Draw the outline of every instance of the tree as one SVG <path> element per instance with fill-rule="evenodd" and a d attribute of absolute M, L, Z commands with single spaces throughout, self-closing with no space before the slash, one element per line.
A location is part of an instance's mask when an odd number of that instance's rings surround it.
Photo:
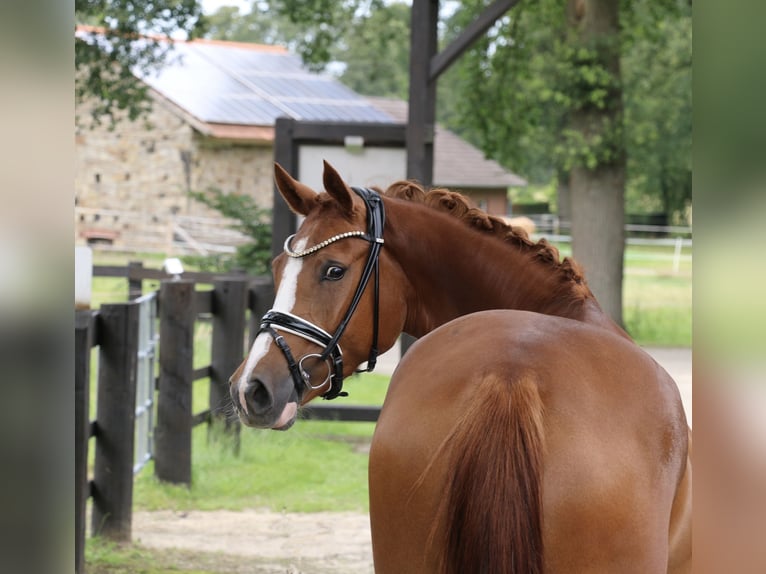
<path fill-rule="evenodd" d="M 344 41 L 352 35 L 359 17 L 377 11 L 386 5 L 385 0 L 263 0 L 263 4 L 281 17 L 286 18 L 301 31 L 296 39 L 296 49 L 309 69 L 317 71 L 323 70 L 329 62 L 333 60 L 337 49 L 343 49 Z"/>
<path fill-rule="evenodd" d="M 674 0 L 596 1 L 571 0 L 566 11 L 558 1 L 543 0 L 518 4 L 448 72 L 439 88 L 440 116 L 457 131 L 502 164 L 519 171 L 536 184 L 557 180 L 559 216 L 572 221 L 575 257 L 586 267 L 591 285 L 608 312 L 620 322 L 621 313 L 622 225 L 626 193 L 633 209 L 662 211 L 678 219 L 691 200 L 691 8 L 687 2 Z M 447 34 L 455 34 L 476 16 L 484 4 L 465 1 L 448 22 Z M 607 229 L 608 221 L 614 222 L 614 229 Z"/>
<path fill-rule="evenodd" d="M 345 68 L 339 78 L 343 83 L 360 94 L 403 99 L 407 99 L 409 80 L 409 49 L 410 7 L 402 2 L 391 2 L 382 5 L 378 9 L 357 17 L 352 34 L 347 36 L 339 49 L 333 51 L 333 58 L 345 63 Z"/>
<path fill-rule="evenodd" d="M 88 99 L 94 104 L 90 114 L 95 124 L 107 117 L 113 126 L 119 111 L 124 111 L 129 119 L 134 120 L 146 113 L 151 107 L 146 85 L 135 80 L 134 69 L 146 73 L 162 65 L 173 46 L 166 38 L 180 35 L 193 37 L 205 29 L 198 0 L 75 0 L 76 23 L 98 27 L 96 32 L 80 34 L 75 43 L 76 99 L 78 103 Z"/>
<path fill-rule="evenodd" d="M 651 211 L 662 212 L 677 223 L 683 222 L 692 197 L 691 147 L 692 141 L 692 92 L 691 88 L 692 38 L 691 7 L 685 2 L 668 2 L 660 3 L 638 2 L 631 5 L 631 10 L 623 10 L 622 27 L 622 73 L 624 89 L 626 143 L 628 159 L 626 197 L 628 208 L 634 211 Z"/>
<path fill-rule="evenodd" d="M 284 46 L 292 50 L 297 51 L 302 32 L 300 26 L 293 23 L 286 17 L 270 9 L 269 2 L 253 2 L 250 12 L 242 14 L 236 6 L 222 6 L 212 14 L 206 17 L 206 23 L 205 36 L 213 39 L 240 42 L 245 42 Z"/>
<path fill-rule="evenodd" d="M 603 308 L 618 324 L 622 324 L 622 290 L 624 243 L 624 198 L 626 163 L 623 122 L 622 88 L 620 74 L 619 4 L 618 0 L 569 0 L 567 8 L 569 54 L 575 80 L 571 88 L 572 104 L 569 115 L 569 126 L 565 131 L 572 157 L 569 166 L 569 190 L 571 195 L 572 241 L 573 255 L 584 268 L 591 288 Z"/>
<path fill-rule="evenodd" d="M 535 183 L 548 183 L 554 175 L 558 162 L 554 151 L 560 146 L 560 134 L 564 127 L 569 100 L 565 83 L 568 73 L 564 59 L 564 13 L 558 0 L 540 0 L 534 3 L 521 2 L 504 16 L 445 73 L 438 86 L 438 117 L 449 127 L 479 147 L 489 156 Z M 465 1 L 445 23 L 445 34 L 441 42 L 445 46 L 477 17 L 485 3 Z"/>

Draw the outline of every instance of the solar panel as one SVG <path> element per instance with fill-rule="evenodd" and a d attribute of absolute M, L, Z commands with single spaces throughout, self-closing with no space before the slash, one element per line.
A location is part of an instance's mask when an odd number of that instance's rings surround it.
<path fill-rule="evenodd" d="M 360 96 L 333 78 L 310 72 L 303 67 L 298 57 L 288 53 L 273 52 L 247 45 L 236 46 L 197 42 L 176 44 L 167 64 L 158 73 L 150 74 L 135 73 L 150 86 L 200 120 L 208 122 L 247 125 L 273 125 L 277 117 L 285 116 L 304 120 L 394 122 L 392 117 L 376 108 Z"/>

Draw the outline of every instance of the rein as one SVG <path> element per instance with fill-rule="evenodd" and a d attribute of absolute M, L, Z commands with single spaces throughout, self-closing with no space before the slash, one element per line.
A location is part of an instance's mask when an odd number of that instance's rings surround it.
<path fill-rule="evenodd" d="M 330 389 L 321 396 L 325 401 L 349 394 L 342 391 L 343 377 L 343 365 L 342 352 L 338 343 L 347 327 L 369 281 L 374 271 L 374 299 L 372 341 L 366 369 L 356 372 L 371 372 L 375 367 L 378 355 L 379 297 L 379 255 L 384 241 L 382 236 L 385 222 L 385 212 L 382 200 L 376 192 L 366 188 L 350 188 L 364 201 L 367 211 L 367 232 L 357 231 L 346 232 L 335 236 L 310 248 L 296 252 L 291 249 L 292 234 L 285 242 L 284 251 L 289 257 L 298 258 L 308 256 L 337 241 L 348 238 L 360 238 L 370 242 L 370 249 L 355 293 L 343 319 L 333 335 L 307 320 L 292 314 L 273 310 L 264 313 L 258 333 L 266 332 L 270 334 L 285 357 L 297 392 L 300 396 L 304 386 L 312 390 L 319 389 L 329 381 Z M 324 348 L 321 354 L 308 354 L 296 361 L 287 343 L 277 330 L 294 334 Z M 311 358 L 315 358 L 326 363 L 330 361 L 327 379 L 318 385 L 311 385 L 309 373 L 304 369 L 303 362 Z"/>

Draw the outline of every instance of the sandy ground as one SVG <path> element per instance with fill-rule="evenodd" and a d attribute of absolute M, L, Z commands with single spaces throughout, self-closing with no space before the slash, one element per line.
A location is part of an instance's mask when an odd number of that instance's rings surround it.
<path fill-rule="evenodd" d="M 369 521 L 367 514 L 351 513 L 334 513 L 288 514 L 257 510 L 245 510 L 238 512 L 231 511 L 153 512 L 133 512 L 133 540 L 143 546 L 162 549 L 176 548 L 201 553 L 213 553 L 205 561 L 220 572 L 245 572 L 253 574 L 364 574 L 373 572 Z M 677 382 L 691 423 L 692 376 L 691 349 L 647 349 Z M 394 363 L 390 358 L 382 361 L 381 370 L 392 370 Z"/>
<path fill-rule="evenodd" d="M 163 549 L 178 548 L 196 552 L 217 553 L 217 557 L 212 560 L 214 566 L 222 571 L 245 572 L 257 574 L 364 574 L 373 572 L 369 520 L 366 514 L 345 512 L 341 513 L 284 514 L 267 511 L 246 510 L 242 511 L 133 512 L 133 541 L 147 547 Z"/>

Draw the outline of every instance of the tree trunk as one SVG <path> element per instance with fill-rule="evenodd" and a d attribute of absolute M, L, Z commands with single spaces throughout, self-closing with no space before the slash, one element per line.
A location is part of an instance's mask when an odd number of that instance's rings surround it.
<path fill-rule="evenodd" d="M 561 231 L 565 233 L 569 231 L 571 222 L 571 199 L 569 173 L 561 168 L 557 168 L 557 212 L 559 221 L 563 228 Z"/>
<path fill-rule="evenodd" d="M 620 82 L 619 0 L 569 0 L 568 7 L 569 42 L 575 50 L 573 60 L 577 80 L 573 90 L 576 103 L 570 118 L 570 127 L 580 145 L 575 166 L 570 171 L 571 216 L 574 258 L 584 267 L 588 283 L 602 307 L 618 324 L 622 325 L 622 290 L 624 243 L 624 206 L 625 154 L 623 136 L 622 90 Z M 596 102 L 592 97 L 597 89 L 603 94 Z M 607 74 L 592 74 L 594 69 Z"/>
<path fill-rule="evenodd" d="M 624 170 L 607 167 L 592 170 L 577 166 L 570 172 L 570 186 L 572 193 L 572 237 L 573 257 L 584 268 L 587 281 L 603 310 L 618 324 L 622 326 L 622 296 L 624 237 Z"/>

